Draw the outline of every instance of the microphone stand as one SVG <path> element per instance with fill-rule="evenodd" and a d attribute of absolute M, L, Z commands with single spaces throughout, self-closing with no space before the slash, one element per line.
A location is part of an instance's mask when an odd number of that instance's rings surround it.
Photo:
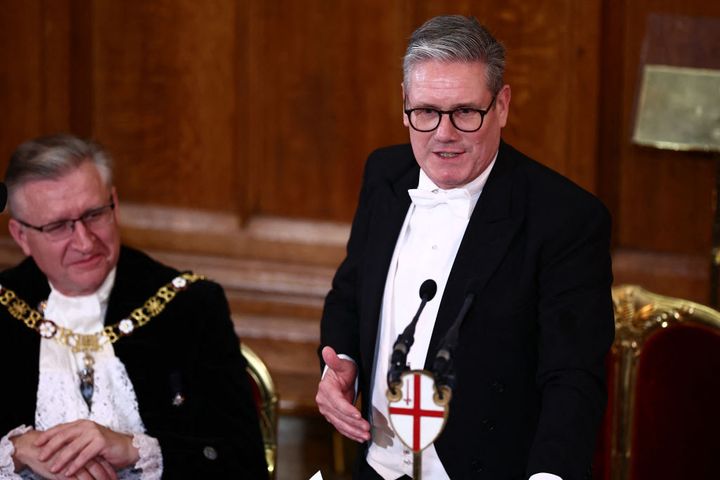
<path fill-rule="evenodd" d="M 388 390 L 386 394 L 387 398 L 390 403 L 400 401 L 402 396 L 402 384 L 401 377 L 402 373 L 408 370 L 407 365 L 407 356 L 411 347 L 414 342 L 414 335 L 417 323 L 422 312 L 427 302 L 433 299 L 437 290 L 437 284 L 432 279 L 428 279 L 421 284 L 419 292 L 421 303 L 414 317 L 404 330 L 398 337 L 393 347 L 387 376 Z M 421 479 L 422 467 L 422 449 L 418 450 L 413 449 L 413 478 L 417 480 Z"/>
<path fill-rule="evenodd" d="M 426 280 L 420 287 L 421 304 L 412 320 L 398 337 L 394 344 L 387 376 L 388 389 L 386 395 L 389 403 L 388 407 L 389 421 L 398 438 L 413 451 L 413 479 L 420 480 L 422 475 L 422 451 L 441 433 L 448 415 L 449 405 L 456 379 L 454 370 L 453 357 L 458 341 L 460 328 L 475 298 L 475 294 L 470 289 L 456 318 L 441 342 L 432 365 L 432 371 L 420 370 L 409 370 L 407 363 L 407 356 L 414 341 L 414 335 L 417 323 L 426 303 L 434 297 L 437 287 L 434 281 Z M 419 442 L 421 419 L 432 420 L 432 417 L 444 419 L 442 424 L 435 423 L 436 430 L 423 443 Z M 413 425 L 408 432 L 407 427 L 398 428 L 394 423 L 394 416 L 407 416 L 413 416 Z M 432 391 L 434 407 L 421 407 L 421 397 L 427 398 Z M 403 379 L 407 379 L 406 392 L 405 405 L 403 405 Z M 411 394 L 410 379 L 414 379 L 414 389 Z M 414 405 L 410 407 L 411 398 Z"/>
<path fill-rule="evenodd" d="M 414 336 L 416 325 L 423 310 L 427 302 L 433 299 L 437 290 L 437 285 L 431 278 L 423 282 L 419 291 L 421 303 L 414 317 L 404 330 L 398 337 L 393 347 L 387 376 L 388 390 L 387 396 L 390 401 L 398 401 L 402 393 L 396 388 L 401 384 L 400 377 L 403 371 L 407 370 L 406 364 L 409 351 L 414 342 Z"/>
<path fill-rule="evenodd" d="M 454 351 L 457 345 L 460 327 L 474 300 L 475 293 L 468 293 L 454 323 L 447 332 L 441 343 L 433 363 L 432 370 L 436 385 L 437 392 L 435 400 L 437 403 L 445 402 L 449 403 L 456 380 L 455 376 L 453 360 Z"/>

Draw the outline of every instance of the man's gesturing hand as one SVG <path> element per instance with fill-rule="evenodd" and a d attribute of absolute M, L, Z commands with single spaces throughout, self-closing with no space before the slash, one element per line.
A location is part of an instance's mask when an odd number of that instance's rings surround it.
<path fill-rule="evenodd" d="M 323 359 L 327 367 L 326 371 L 318 386 L 316 400 L 320 413 L 343 435 L 358 442 L 364 442 L 370 440 L 370 424 L 362 418 L 360 412 L 353 404 L 355 393 L 355 382 L 357 375 L 357 367 L 354 362 L 339 357 L 331 347 L 325 347 L 322 351 Z"/>

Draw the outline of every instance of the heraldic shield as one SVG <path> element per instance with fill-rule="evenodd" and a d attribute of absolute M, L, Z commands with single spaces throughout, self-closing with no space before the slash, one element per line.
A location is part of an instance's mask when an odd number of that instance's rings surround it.
<path fill-rule="evenodd" d="M 397 388 L 398 394 L 389 399 L 389 415 L 391 426 L 403 444 L 417 454 L 432 444 L 444 428 L 448 413 L 448 398 L 443 402 L 436 393 L 434 376 L 429 372 L 420 370 L 405 371 L 401 376 L 400 381 L 401 387 Z"/>

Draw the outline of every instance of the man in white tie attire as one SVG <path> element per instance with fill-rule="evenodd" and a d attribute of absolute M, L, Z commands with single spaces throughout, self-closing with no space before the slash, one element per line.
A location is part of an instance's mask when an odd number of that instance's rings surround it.
<path fill-rule="evenodd" d="M 321 326 L 321 360 L 323 372 L 316 399 L 320 412 L 345 436 L 361 443 L 354 478 L 371 479 L 408 478 L 412 473 L 412 453 L 402 445 L 389 426 L 386 394 L 388 365 L 395 340 L 409 322 L 419 305 L 418 288 L 428 278 L 437 282 L 437 294 L 421 313 L 407 360 L 408 368 L 430 370 L 444 337 L 469 294 L 474 295 L 470 309 L 460 323 L 459 342 L 453 352 L 455 382 L 447 426 L 432 446 L 423 452 L 423 478 L 569 480 L 590 478 L 594 443 L 606 403 L 604 360 L 614 337 L 609 249 L 610 217 L 600 201 L 565 178 L 523 155 L 500 138 L 509 116 L 511 89 L 503 80 L 505 49 L 475 18 L 445 16 L 433 18 L 415 31 L 406 50 L 402 88 L 403 118 L 411 144 L 382 148 L 369 155 L 345 259 L 338 269 L 326 299 Z M 359 410 L 353 403 L 358 392 L 363 400 Z"/>

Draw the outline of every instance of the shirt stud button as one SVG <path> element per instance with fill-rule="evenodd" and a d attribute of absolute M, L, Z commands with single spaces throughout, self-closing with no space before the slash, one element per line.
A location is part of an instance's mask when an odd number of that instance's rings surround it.
<path fill-rule="evenodd" d="M 216 460 L 218 456 L 216 449 L 210 446 L 206 446 L 203 450 L 203 455 L 209 460 Z"/>

